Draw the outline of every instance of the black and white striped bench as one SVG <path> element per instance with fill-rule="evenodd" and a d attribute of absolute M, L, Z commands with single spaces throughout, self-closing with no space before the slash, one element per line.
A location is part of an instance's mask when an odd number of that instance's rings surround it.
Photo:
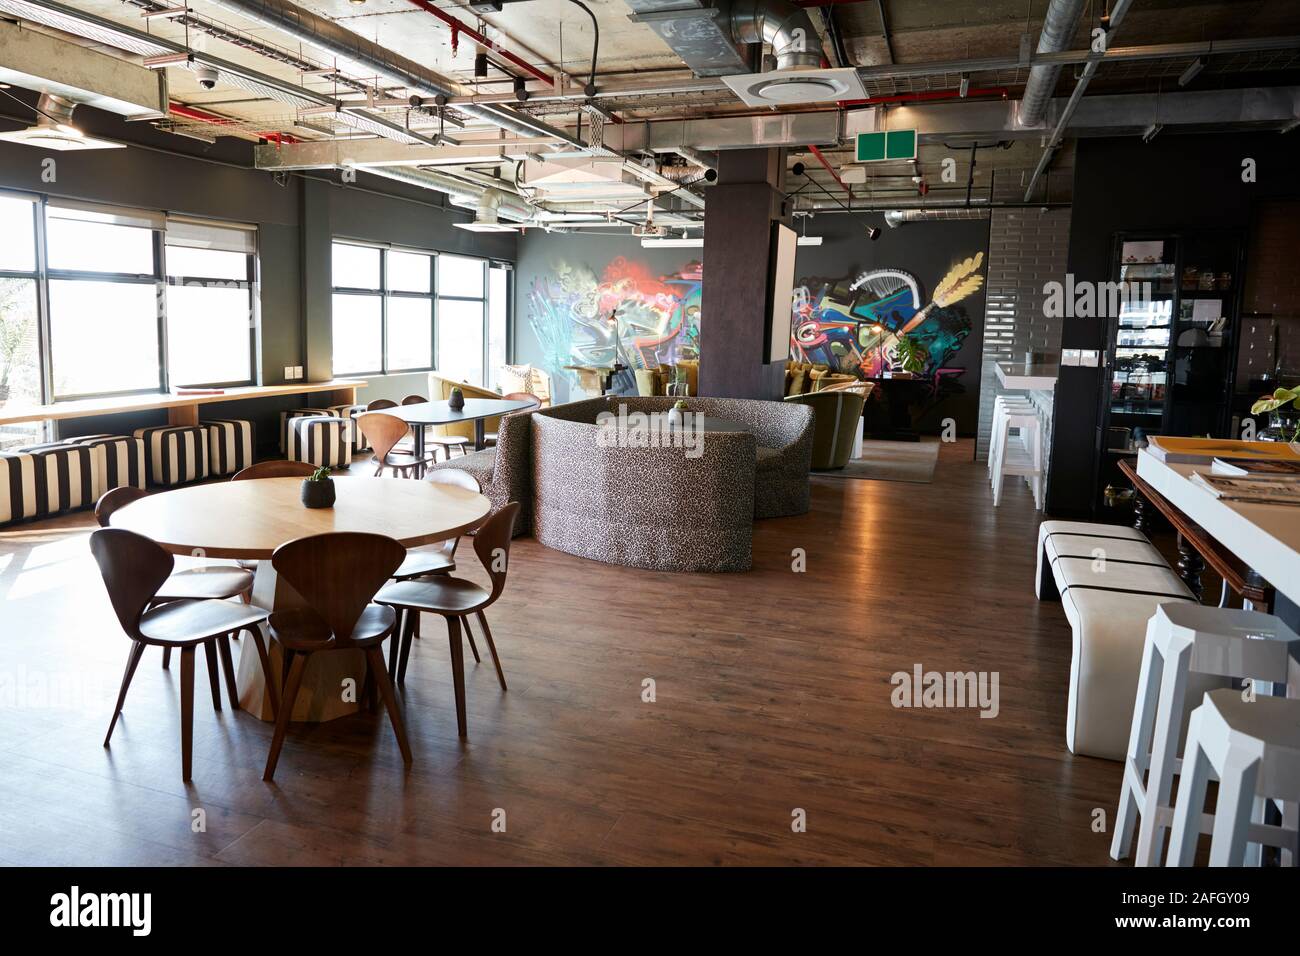
<path fill-rule="evenodd" d="M 212 420 L 202 423 L 208 432 L 209 458 L 209 474 L 213 476 L 231 475 L 254 463 L 256 444 L 253 422 L 244 420 Z"/>
<path fill-rule="evenodd" d="M 1067 521 L 1044 521 L 1039 527 L 1036 593 L 1040 601 L 1060 599 L 1074 637 L 1068 697 L 1066 735 L 1070 752 L 1115 760 L 1126 757 L 1148 621 L 1163 602 L 1197 600 L 1141 532 L 1125 526 Z"/>
<path fill-rule="evenodd" d="M 201 426 L 166 426 L 137 429 L 133 435 L 143 441 L 146 447 L 147 476 L 149 485 L 173 486 L 207 477 L 209 464 L 208 430 Z"/>
<path fill-rule="evenodd" d="M 97 457 L 91 447 L 58 443 L 30 447 L 21 451 L 0 453 L 0 524 L 31 518 L 45 517 L 93 505 L 97 499 L 96 490 L 99 480 Z"/>
<path fill-rule="evenodd" d="M 331 412 L 323 409 L 302 408 L 280 412 L 279 449 L 282 454 L 286 453 L 288 448 L 289 424 L 294 419 L 305 417 L 331 417 Z"/>
<path fill-rule="evenodd" d="M 290 419 L 288 425 L 286 456 L 289 460 L 305 462 L 318 466 L 343 467 L 351 464 L 353 420 L 329 416 L 307 416 Z"/>
<path fill-rule="evenodd" d="M 62 444 L 83 445 L 91 448 L 97 459 L 99 481 L 95 490 L 96 500 L 108 491 L 118 487 L 129 486 L 144 489 L 147 483 L 147 476 L 144 441 L 132 436 L 104 434 L 94 434 L 61 439 Z"/>
<path fill-rule="evenodd" d="M 367 410 L 366 405 L 351 404 L 329 406 L 327 411 L 334 416 L 351 420 L 352 424 L 353 444 L 354 452 L 364 451 L 369 447 L 363 434 L 356 422 L 357 415 L 364 414 Z"/>

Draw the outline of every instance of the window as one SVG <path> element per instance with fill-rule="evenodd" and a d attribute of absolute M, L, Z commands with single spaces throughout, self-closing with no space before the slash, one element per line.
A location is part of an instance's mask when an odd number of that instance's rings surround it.
<path fill-rule="evenodd" d="M 242 384 L 253 381 L 257 299 L 255 291 L 255 229 L 223 226 L 173 218 L 168 220 L 166 235 L 166 296 L 168 379 L 171 386 Z"/>
<path fill-rule="evenodd" d="M 376 374 L 437 369 L 444 377 L 480 386 L 496 386 L 496 369 L 508 362 L 508 331 L 510 311 L 510 266 L 475 258 L 422 252 L 336 241 L 333 245 L 333 354 L 335 375 Z"/>
<path fill-rule="evenodd" d="M 451 255 L 439 255 L 437 261 L 438 320 L 438 367 L 440 374 L 448 378 L 481 386 L 485 385 L 485 284 L 486 261 Z"/>
<path fill-rule="evenodd" d="M 164 387 L 160 350 L 158 240 L 160 223 L 147 215 L 85 206 L 49 204 L 45 215 L 49 288 L 50 355 L 54 398 L 159 390 Z"/>
<path fill-rule="evenodd" d="M 333 341 L 334 375 L 370 374 L 433 369 L 433 254 L 337 242 L 333 243 Z"/>
<path fill-rule="evenodd" d="M 147 212 L 61 201 L 48 204 L 45 217 L 49 314 L 49 362 L 53 399 L 152 391 L 188 386 L 249 384 L 253 381 L 256 320 L 255 256 L 256 232 L 252 227 L 217 224 Z"/>
<path fill-rule="evenodd" d="M 36 203 L 30 198 L 9 197 L 0 193 L 0 409 L 42 404 L 39 327 L 36 225 Z M 0 426 L 0 450 L 40 442 L 44 434 L 41 421 Z"/>

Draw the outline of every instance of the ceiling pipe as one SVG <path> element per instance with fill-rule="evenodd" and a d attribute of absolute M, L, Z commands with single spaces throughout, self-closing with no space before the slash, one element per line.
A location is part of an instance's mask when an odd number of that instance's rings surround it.
<path fill-rule="evenodd" d="M 1029 203 L 1036 183 L 1049 166 L 1054 155 L 1061 145 L 1064 132 L 1100 63 L 1103 55 L 1099 54 L 1087 62 L 1065 106 L 1062 110 L 1056 125 L 1049 137 L 1039 161 L 1026 187 L 1023 200 Z M 1107 36 L 1111 35 L 1119 26 L 1131 5 L 1131 0 L 1116 0 L 1110 11 Z"/>
<path fill-rule="evenodd" d="M 788 0 L 735 0 L 731 10 L 731 28 L 736 41 L 747 44 L 769 43 L 777 60 L 777 69 L 814 69 L 823 65 L 819 34 L 807 12 Z"/>
<path fill-rule="evenodd" d="M 897 228 L 906 223 L 924 221 L 987 219 L 989 215 L 989 208 L 966 208 L 899 209 L 895 208 L 887 210 L 883 217 L 888 227 Z"/>
<path fill-rule="evenodd" d="M 970 200 L 969 207 L 965 199 L 935 199 L 931 198 L 903 199 L 896 198 L 870 199 L 853 199 L 847 203 L 833 198 L 817 198 L 798 195 L 795 199 L 794 212 L 881 212 L 923 209 L 974 212 L 987 208 L 996 208 L 1005 205 L 1021 206 L 1021 203 L 991 203 L 988 197 L 976 197 Z"/>
<path fill-rule="evenodd" d="M 489 193 L 488 201 L 498 215 L 518 221 L 532 222 L 538 210 L 516 196 L 508 194 L 498 189 L 468 182 L 442 172 L 416 167 L 383 166 L 379 167 L 355 167 L 370 174 L 440 192 L 449 196 L 453 204 L 477 208 Z"/>
<path fill-rule="evenodd" d="M 845 192 L 851 200 L 853 195 L 850 187 L 845 184 L 833 167 L 818 147 L 814 145 L 808 145 L 807 148 L 818 161 L 830 174 L 834 180 Z"/>
<path fill-rule="evenodd" d="M 549 86 L 554 86 L 553 81 L 545 72 L 512 53 L 467 24 L 442 10 L 426 0 L 408 0 L 414 5 L 424 10 L 452 28 L 453 44 L 453 53 L 455 46 L 455 36 L 459 33 L 471 38 L 485 48 Z"/>
<path fill-rule="evenodd" d="M 459 84 L 397 53 L 376 44 L 334 22 L 284 0 L 211 0 L 217 5 L 280 31 L 350 62 L 423 96 L 438 98 L 449 97 L 461 92 Z M 556 137 L 571 147 L 587 151 L 585 144 L 560 130 L 504 106 L 468 104 L 457 104 L 459 111 L 507 130 L 523 135 L 543 135 Z"/>
<path fill-rule="evenodd" d="M 1051 0 L 1045 15 L 1036 53 L 1055 53 L 1065 50 L 1073 35 L 1087 0 Z M 1035 65 L 1031 68 L 1021 100 L 1019 115 L 1020 125 L 1032 127 L 1042 122 L 1046 108 L 1053 95 L 1060 71 L 1060 66 Z"/>
<path fill-rule="evenodd" d="M 1009 96 L 1009 90 L 1005 87 L 969 88 L 964 97 L 959 89 L 924 91 L 876 96 L 854 100 L 839 101 L 837 105 L 841 107 L 866 106 L 893 103 L 924 102 L 960 99 L 973 99 L 987 97 L 996 97 L 1006 100 Z"/>

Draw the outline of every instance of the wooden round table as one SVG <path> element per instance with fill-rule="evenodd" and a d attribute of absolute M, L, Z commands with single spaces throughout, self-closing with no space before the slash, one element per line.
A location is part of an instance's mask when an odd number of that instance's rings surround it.
<path fill-rule="evenodd" d="M 301 537 L 340 531 L 369 532 L 390 536 L 408 548 L 445 541 L 475 527 L 491 512 L 488 498 L 465 489 L 409 479 L 357 477 L 335 477 L 336 503 L 331 509 L 306 509 L 300 501 L 301 478 L 275 478 L 204 484 L 151 495 L 123 507 L 112 515 L 111 524 L 149 537 L 171 553 L 206 558 L 234 558 L 258 560 L 251 603 L 272 611 L 304 604 L 300 596 L 276 574 L 270 559 L 277 546 Z M 310 655 L 293 720 L 324 721 L 357 711 L 365 670 L 364 656 L 356 650 Z M 272 718 L 258 655 L 241 651 L 237 680 L 241 706 L 266 721 Z M 278 678 L 282 653 L 277 642 L 270 641 L 271 668 Z"/>

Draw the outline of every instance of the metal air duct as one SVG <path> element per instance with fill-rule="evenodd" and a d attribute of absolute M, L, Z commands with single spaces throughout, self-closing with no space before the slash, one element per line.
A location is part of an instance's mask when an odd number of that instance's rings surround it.
<path fill-rule="evenodd" d="M 1036 52 L 1040 54 L 1061 52 L 1067 48 L 1085 5 L 1085 0 L 1051 0 L 1045 16 Z M 1043 121 L 1046 107 L 1052 97 L 1061 68 L 1059 65 L 1036 65 L 1031 67 L 1020 105 L 1018 122 L 1023 126 L 1036 126 Z"/>

